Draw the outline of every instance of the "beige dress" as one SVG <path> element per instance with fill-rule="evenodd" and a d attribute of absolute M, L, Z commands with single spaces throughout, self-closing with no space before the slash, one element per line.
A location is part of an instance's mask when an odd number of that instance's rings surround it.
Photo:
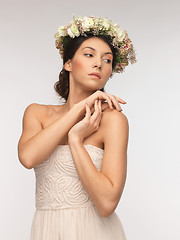
<path fill-rule="evenodd" d="M 48 158 L 34 168 L 36 179 L 36 210 L 34 214 L 31 229 L 31 240 L 126 240 L 125 234 L 120 220 L 117 214 L 114 211 L 109 217 L 102 217 L 99 213 L 96 207 L 90 198 L 82 184 L 75 166 L 71 153 L 69 145 L 58 145 L 56 148 Z M 96 168 L 100 171 L 101 164 L 104 150 L 95 146 L 89 144 L 84 146 L 91 158 Z"/>

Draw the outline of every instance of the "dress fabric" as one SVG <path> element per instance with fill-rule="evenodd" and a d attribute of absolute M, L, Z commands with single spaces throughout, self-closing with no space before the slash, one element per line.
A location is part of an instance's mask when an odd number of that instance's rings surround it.
<path fill-rule="evenodd" d="M 34 168 L 36 180 L 36 186 L 35 201 L 36 209 L 34 213 L 31 229 L 31 240 L 126 240 L 125 233 L 121 222 L 117 214 L 114 211 L 109 217 L 102 217 L 83 186 L 75 166 L 70 149 L 69 145 L 58 145 L 46 160 Z M 84 146 L 92 160 L 92 161 L 96 168 L 100 171 L 104 150 L 95 146 L 89 144 Z"/>

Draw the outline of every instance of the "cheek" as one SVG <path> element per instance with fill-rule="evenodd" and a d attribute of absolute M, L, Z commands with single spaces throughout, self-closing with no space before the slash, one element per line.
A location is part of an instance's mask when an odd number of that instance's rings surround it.
<path fill-rule="evenodd" d="M 74 61 L 73 66 L 73 71 L 76 71 L 74 72 L 79 71 L 81 70 L 81 72 L 83 68 L 84 70 L 85 65 L 84 61 L 81 60 L 81 59 L 77 59 L 79 60 Z"/>
<path fill-rule="evenodd" d="M 111 66 L 107 68 L 106 73 L 109 75 L 111 75 L 112 71 L 112 66 Z"/>

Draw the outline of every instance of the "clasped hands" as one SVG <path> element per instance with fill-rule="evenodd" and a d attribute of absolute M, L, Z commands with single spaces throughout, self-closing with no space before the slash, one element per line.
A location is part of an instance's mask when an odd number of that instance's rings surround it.
<path fill-rule="evenodd" d="M 83 119 L 77 123 L 69 130 L 68 135 L 68 141 L 76 139 L 80 142 L 83 142 L 83 140 L 99 129 L 100 124 L 102 116 L 102 112 L 107 108 L 115 109 L 119 111 L 122 111 L 121 107 L 119 103 L 125 104 L 126 102 L 118 97 L 103 92 L 99 90 L 97 90 L 97 91 L 88 97 L 77 104 L 77 105 L 82 103 L 85 108 L 85 115 Z M 103 102 L 106 101 L 108 102 Z"/>

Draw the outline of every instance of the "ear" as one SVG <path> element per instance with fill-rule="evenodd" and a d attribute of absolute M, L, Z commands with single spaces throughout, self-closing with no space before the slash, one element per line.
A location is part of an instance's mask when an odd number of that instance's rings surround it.
<path fill-rule="evenodd" d="M 64 68 L 65 70 L 70 72 L 71 71 L 72 71 L 71 59 L 70 59 L 64 64 Z"/>

